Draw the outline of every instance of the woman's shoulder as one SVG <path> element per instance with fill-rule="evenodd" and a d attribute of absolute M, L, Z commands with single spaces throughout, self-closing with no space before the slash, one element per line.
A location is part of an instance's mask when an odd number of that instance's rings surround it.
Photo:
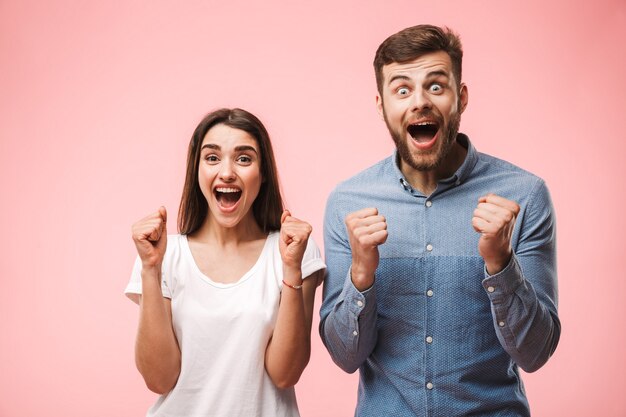
<path fill-rule="evenodd" d="M 180 250 L 180 248 L 187 244 L 187 235 L 177 234 L 168 234 L 167 239 L 167 246 L 166 251 L 173 250 Z"/>
<path fill-rule="evenodd" d="M 187 241 L 187 235 L 179 234 L 168 234 L 167 238 L 168 250 L 170 246 L 170 245 L 174 246 L 180 246 L 182 243 Z"/>
<path fill-rule="evenodd" d="M 167 244 L 166 251 L 164 257 L 164 263 L 176 263 L 182 258 L 184 258 L 184 255 L 188 246 L 187 236 L 180 234 L 171 234 L 167 236 Z"/>

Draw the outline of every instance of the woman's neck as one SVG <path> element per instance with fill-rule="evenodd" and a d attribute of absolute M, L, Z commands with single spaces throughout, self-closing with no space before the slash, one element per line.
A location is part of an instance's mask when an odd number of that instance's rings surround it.
<path fill-rule="evenodd" d="M 212 243 L 222 247 L 234 246 L 255 240 L 264 239 L 266 235 L 259 226 L 251 213 L 236 225 L 232 227 L 226 227 L 216 222 L 214 218 L 209 214 L 201 227 L 190 235 L 191 239 L 199 242 Z"/>

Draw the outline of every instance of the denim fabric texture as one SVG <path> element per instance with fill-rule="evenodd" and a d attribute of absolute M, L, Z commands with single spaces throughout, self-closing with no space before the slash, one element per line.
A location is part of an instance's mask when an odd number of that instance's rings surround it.
<path fill-rule="evenodd" d="M 347 372 L 360 371 L 356 415 L 360 417 L 405 416 L 529 416 L 530 412 L 518 367 L 531 372 L 541 367 L 553 353 L 560 337 L 560 324 L 557 313 L 557 288 L 554 213 L 548 190 L 543 180 L 505 161 L 477 152 L 466 135 L 459 134 L 456 140 L 468 150 L 465 161 L 453 176 L 440 182 L 429 197 L 412 188 L 398 168 L 396 153 L 337 186 L 329 197 L 325 214 L 324 235 L 327 275 L 324 285 L 320 330 L 323 341 L 335 363 Z M 520 208 L 512 238 L 513 257 L 505 270 L 490 276 L 478 251 L 479 234 L 473 230 L 471 222 L 479 197 L 492 192 L 518 203 Z M 379 247 L 380 259 L 373 287 L 361 293 L 353 286 L 350 278 L 351 252 L 344 220 L 347 214 L 368 207 L 375 207 L 387 220 L 388 240 Z"/>

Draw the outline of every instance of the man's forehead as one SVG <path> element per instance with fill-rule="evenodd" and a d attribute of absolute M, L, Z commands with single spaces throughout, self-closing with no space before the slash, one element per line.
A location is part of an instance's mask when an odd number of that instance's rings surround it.
<path fill-rule="evenodd" d="M 410 61 L 400 63 L 398 62 L 394 62 L 383 66 L 383 73 L 385 80 L 389 81 L 393 77 L 400 75 L 406 75 L 408 76 L 412 74 L 426 75 L 430 73 L 444 73 L 451 76 L 452 72 L 452 66 L 450 57 L 445 51 L 438 51 L 422 55 Z"/>

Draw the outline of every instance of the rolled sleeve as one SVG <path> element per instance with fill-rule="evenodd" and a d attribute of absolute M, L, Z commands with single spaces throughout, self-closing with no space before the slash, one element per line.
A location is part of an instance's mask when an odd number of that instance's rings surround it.
<path fill-rule="evenodd" d="M 351 281 L 349 272 L 342 290 L 333 309 L 321 324 L 321 336 L 335 363 L 347 372 L 351 373 L 357 370 L 370 354 L 376 342 L 376 293 L 374 286 L 363 292 L 358 291 Z"/>

